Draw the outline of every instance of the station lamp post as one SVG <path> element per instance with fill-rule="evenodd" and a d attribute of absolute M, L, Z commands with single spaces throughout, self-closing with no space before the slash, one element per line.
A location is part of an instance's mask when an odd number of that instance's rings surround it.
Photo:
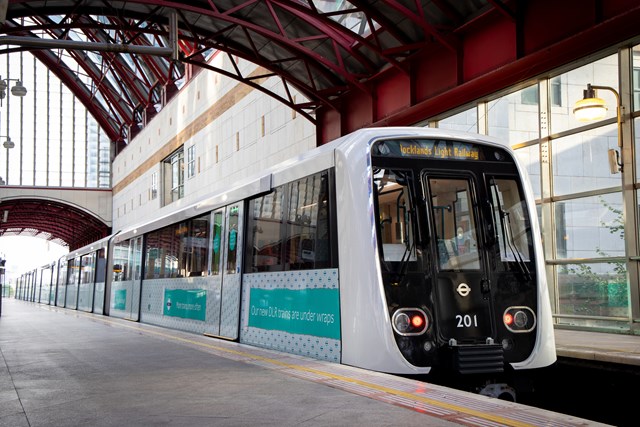
<path fill-rule="evenodd" d="M 583 99 L 576 102 L 574 107 L 573 112 L 577 120 L 583 122 L 588 122 L 600 120 L 606 117 L 608 109 L 605 102 L 602 98 L 597 97 L 597 90 L 606 90 L 611 92 L 615 95 L 617 104 L 616 110 L 617 118 L 617 131 L 618 137 L 617 144 L 620 151 L 613 149 L 609 149 L 609 162 L 611 173 L 615 173 L 622 172 L 623 167 L 622 156 L 622 136 L 623 108 L 619 94 L 614 88 L 607 86 L 600 86 L 589 84 L 583 92 Z"/>
<path fill-rule="evenodd" d="M 9 85 L 9 81 L 16 81 L 15 85 L 11 89 L 11 94 L 18 97 L 23 97 L 27 94 L 27 90 L 24 86 L 21 80 L 8 78 L 4 79 L 0 75 L 0 106 L 2 101 L 6 96 L 6 91 Z"/>
<path fill-rule="evenodd" d="M 9 136 L 0 136 L 0 138 L 4 138 L 5 137 L 7 138 L 5 142 L 3 143 L 3 147 L 7 149 L 10 149 L 15 147 L 15 143 L 13 142 Z"/>

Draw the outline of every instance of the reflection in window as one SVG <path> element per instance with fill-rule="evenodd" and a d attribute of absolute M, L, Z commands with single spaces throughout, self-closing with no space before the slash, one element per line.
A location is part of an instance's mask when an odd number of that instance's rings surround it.
<path fill-rule="evenodd" d="M 554 195 L 563 195 L 613 187 L 621 185 L 621 174 L 611 174 L 608 162 L 608 149 L 617 148 L 618 141 L 617 126 L 613 124 L 561 138 L 552 140 L 553 168 L 553 187 Z"/>
<path fill-rule="evenodd" d="M 443 270 L 466 270 L 471 269 L 476 270 L 480 268 L 477 238 L 476 220 L 472 202 L 469 181 L 464 179 L 429 178 L 429 189 L 431 197 L 431 208 L 437 242 L 439 268 Z"/>
<path fill-rule="evenodd" d="M 562 81 L 561 77 L 556 77 L 551 79 L 550 79 L 549 83 L 550 97 L 551 106 L 557 107 L 561 107 L 563 105 L 562 88 Z"/>
<path fill-rule="evenodd" d="M 585 125 L 576 119 L 573 113 L 573 107 L 575 102 L 583 98 L 583 92 L 589 83 L 616 88 L 619 87 L 618 74 L 618 56 L 614 54 L 570 71 L 552 79 L 550 88 L 553 97 L 554 91 L 564 98 L 565 93 L 567 102 L 556 103 L 552 96 L 550 123 L 551 133 L 554 134 Z M 615 95 L 609 91 L 601 90 L 596 93 L 608 105 L 617 105 Z M 606 118 L 616 118 L 616 108 L 610 108 Z"/>
<path fill-rule="evenodd" d="M 490 180 L 491 205 L 493 212 L 493 221 L 499 245 L 501 261 L 531 261 L 532 243 L 530 222 L 525 201 L 516 181 L 511 179 L 501 179 L 495 178 Z"/>
<path fill-rule="evenodd" d="M 640 110 L 640 68 L 634 68 L 633 73 L 633 105 L 634 111 Z M 635 55 L 634 60 L 635 62 Z"/>
<path fill-rule="evenodd" d="M 187 177 L 190 178 L 194 177 L 196 172 L 196 162 L 195 149 L 195 145 L 192 145 L 188 147 L 187 152 Z"/>
<path fill-rule="evenodd" d="M 68 273 L 67 280 L 68 278 L 67 285 L 75 285 L 79 283 L 81 270 L 81 260 L 80 256 L 75 258 L 68 261 Z"/>
<path fill-rule="evenodd" d="M 237 206 L 235 206 L 230 208 L 228 224 L 227 256 L 227 263 L 226 272 L 231 274 L 236 273 L 237 255 L 239 232 L 239 211 Z"/>
<path fill-rule="evenodd" d="M 158 174 L 159 173 L 155 172 L 151 174 L 150 200 L 151 199 L 152 200 L 156 199 L 158 195 Z"/>
<path fill-rule="evenodd" d="M 97 251 L 96 268 L 96 282 L 100 283 L 104 283 L 106 279 L 106 250 L 107 249 L 103 248 Z"/>
<path fill-rule="evenodd" d="M 633 111 L 637 111 L 640 110 L 640 46 L 634 46 L 632 50 L 632 80 L 633 102 Z"/>
<path fill-rule="evenodd" d="M 556 257 L 561 259 L 592 258 L 623 256 L 625 252 L 624 243 L 624 230 L 622 214 L 622 197 L 620 192 L 605 195 L 583 198 L 553 203 L 556 216 L 556 230 L 557 252 Z"/>
<path fill-rule="evenodd" d="M 467 132 L 478 132 L 478 118 L 477 107 L 472 108 L 461 112 L 438 121 L 438 128 L 456 130 Z"/>
<path fill-rule="evenodd" d="M 537 86 L 531 86 L 520 91 L 521 104 L 526 105 L 539 105 L 539 92 Z"/>
<path fill-rule="evenodd" d="M 634 125 L 635 145 L 635 154 L 636 152 L 635 159 L 636 171 L 639 171 L 635 174 L 636 176 L 636 181 L 640 181 L 640 125 L 640 118 L 634 118 L 633 121 Z"/>
<path fill-rule="evenodd" d="M 118 281 L 139 280 L 141 272 L 142 238 L 143 237 L 139 237 L 117 243 L 114 245 L 113 276 L 113 281 Z"/>
<path fill-rule="evenodd" d="M 282 269 L 281 240 L 281 229 L 283 222 L 283 214 L 282 209 L 284 192 L 282 187 L 278 187 L 272 192 L 262 197 L 251 201 L 249 207 L 249 222 L 248 233 L 252 233 L 253 255 L 251 260 L 251 264 L 253 271 L 268 271 L 272 269 Z"/>
<path fill-rule="evenodd" d="M 540 153 L 540 146 L 536 144 L 515 150 L 515 153 L 518 159 L 525 168 L 533 191 L 534 197 L 539 198 L 541 197 L 541 176 Z"/>
<path fill-rule="evenodd" d="M 223 232 L 224 234 L 223 226 L 224 216 L 222 211 L 218 211 L 213 214 L 212 239 L 211 262 L 211 274 L 216 275 L 220 274 L 221 268 L 221 255 L 223 239 Z"/>
<path fill-rule="evenodd" d="M 95 279 L 95 253 L 91 253 L 86 255 L 82 256 L 81 261 L 81 271 L 80 284 L 93 284 Z"/>
<path fill-rule="evenodd" d="M 163 192 L 164 196 L 163 201 L 163 205 L 167 205 L 182 198 L 184 195 L 184 150 L 182 146 L 181 148 L 168 157 L 162 162 L 163 168 Z"/>
<path fill-rule="evenodd" d="M 185 277 L 201 276 L 207 273 L 208 254 L 209 214 L 177 224 L 171 225 L 150 233 L 147 236 L 145 258 L 145 279 L 151 279 Z"/>
<path fill-rule="evenodd" d="M 488 134 L 497 138 L 506 143 L 513 144 L 534 140 L 539 138 L 539 89 L 537 84 L 527 88 L 514 92 L 492 101 L 488 105 Z"/>
<path fill-rule="evenodd" d="M 290 184 L 288 217 L 287 222 L 287 235 L 285 253 L 286 262 L 291 270 L 328 267 L 329 258 L 329 220 L 328 175 L 324 173 L 311 175 Z"/>
<path fill-rule="evenodd" d="M 620 262 L 593 263 L 586 263 L 562 265 L 557 266 L 558 293 L 560 314 L 605 317 L 629 317 L 629 288 L 627 282 L 626 264 L 621 260 Z M 591 326 L 598 324 L 591 321 Z"/>
<path fill-rule="evenodd" d="M 277 188 L 268 195 L 252 200 L 249 206 L 248 229 L 250 234 L 248 238 L 252 251 L 248 255 L 250 259 L 248 263 L 254 272 L 263 271 L 297 270 L 317 268 L 327 268 L 332 266 L 330 239 L 331 224 L 329 220 L 330 200 L 329 173 L 321 172 L 301 179 Z"/>

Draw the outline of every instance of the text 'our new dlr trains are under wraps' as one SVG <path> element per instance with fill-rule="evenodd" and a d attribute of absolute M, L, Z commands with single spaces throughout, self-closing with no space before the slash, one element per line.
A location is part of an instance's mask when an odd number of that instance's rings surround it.
<path fill-rule="evenodd" d="M 43 269 L 20 288 L 17 297 L 237 341 L 248 344 L 389 373 L 402 374 L 443 374 L 485 382 L 553 364 L 556 356 L 551 312 L 534 201 L 526 175 L 510 148 L 482 136 L 428 128 L 375 128 L 360 130 L 275 167 L 231 189 L 223 189 L 190 206 L 120 232 L 84 248 Z"/>

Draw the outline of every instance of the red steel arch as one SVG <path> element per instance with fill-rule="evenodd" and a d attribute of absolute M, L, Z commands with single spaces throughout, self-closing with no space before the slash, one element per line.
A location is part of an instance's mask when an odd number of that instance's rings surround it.
<path fill-rule="evenodd" d="M 74 206 L 57 201 L 41 199 L 17 198 L 15 199 L 3 199 L 0 203 L 0 236 L 9 236 L 16 235 L 37 237 L 52 241 L 63 246 L 68 246 L 71 251 L 84 246 L 109 235 L 112 230 L 98 218 L 93 215 Z"/>

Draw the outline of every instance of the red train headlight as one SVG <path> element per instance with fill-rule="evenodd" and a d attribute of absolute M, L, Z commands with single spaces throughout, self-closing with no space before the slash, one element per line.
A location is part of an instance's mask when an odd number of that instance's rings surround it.
<path fill-rule="evenodd" d="M 531 308 L 523 306 L 519 306 L 515 307 L 510 307 L 506 309 L 503 315 L 503 323 L 511 332 L 518 333 L 528 332 L 534 329 L 536 324 L 536 317 L 534 312 Z"/>
<path fill-rule="evenodd" d="M 419 335 L 424 333 L 428 329 L 429 323 L 428 317 L 424 311 L 418 308 L 404 308 L 396 311 L 393 315 L 392 320 L 392 324 L 394 331 L 400 335 L 406 336 Z"/>

